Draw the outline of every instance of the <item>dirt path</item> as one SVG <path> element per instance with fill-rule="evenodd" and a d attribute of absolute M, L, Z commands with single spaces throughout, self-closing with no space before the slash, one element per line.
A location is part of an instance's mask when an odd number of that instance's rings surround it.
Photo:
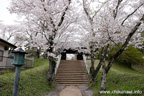
<path fill-rule="evenodd" d="M 46 95 L 42 95 L 45 96 L 93 96 L 93 93 L 91 89 L 86 85 L 82 85 L 78 86 L 56 86 L 56 88 L 52 91 L 51 91 Z"/>
<path fill-rule="evenodd" d="M 60 96 L 82 96 L 81 92 L 79 88 L 75 86 L 69 86 L 65 87 L 60 93 Z"/>

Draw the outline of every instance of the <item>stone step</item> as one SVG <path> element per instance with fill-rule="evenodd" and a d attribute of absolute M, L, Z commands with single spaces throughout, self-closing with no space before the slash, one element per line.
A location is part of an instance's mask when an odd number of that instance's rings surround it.
<path fill-rule="evenodd" d="M 55 80 L 61 79 L 60 80 L 64 79 L 65 81 L 65 79 L 68 80 L 74 80 L 87 79 L 88 81 L 88 77 L 74 77 L 76 78 L 68 77 L 56 77 Z"/>
<path fill-rule="evenodd" d="M 67 70 L 69 71 L 65 70 L 59 70 L 56 72 L 61 73 L 86 73 L 86 71 L 73 70 Z"/>
<path fill-rule="evenodd" d="M 75 75 L 76 74 L 70 75 L 65 74 L 61 74 L 59 75 L 54 76 L 57 77 L 63 77 L 61 78 L 66 77 L 66 78 L 73 77 L 71 78 L 79 77 L 83 77 L 87 76 L 88 77 L 86 74 L 82 74 L 82 75 L 77 74 Z"/>
<path fill-rule="evenodd" d="M 60 68 L 57 70 L 85 70 L 85 68 L 81 68 L 75 67 L 77 68 Z"/>
<path fill-rule="evenodd" d="M 74 76 L 72 75 L 88 75 L 85 73 L 70 73 L 72 74 L 68 73 L 57 73 L 56 76 L 61 75 L 61 76 L 63 75 L 67 76 L 66 75 Z"/>
<path fill-rule="evenodd" d="M 83 69 L 79 68 L 70 69 L 62 68 L 64 69 L 61 68 L 57 70 L 57 71 L 61 70 L 62 72 L 63 70 L 66 71 L 72 70 L 81 71 L 85 71 L 84 67 Z"/>
<path fill-rule="evenodd" d="M 86 67 L 80 66 L 59 66 L 59 68 L 84 68 Z"/>
<path fill-rule="evenodd" d="M 88 83 L 80 83 L 82 84 L 78 83 L 74 84 L 70 83 L 71 84 L 66 83 L 62 83 L 60 84 L 56 83 L 56 85 L 61 86 L 87 86 Z"/>
<path fill-rule="evenodd" d="M 69 60 L 71 61 L 62 60 L 57 71 L 57 73 L 55 77 L 56 83 L 58 85 L 83 85 L 88 84 L 88 77 L 86 73 L 86 69 L 84 64 L 85 63 L 81 61 L 77 61 Z"/>
<path fill-rule="evenodd" d="M 56 82 L 56 84 L 60 84 L 69 85 L 79 85 L 84 84 L 88 84 L 88 82 Z"/>
<path fill-rule="evenodd" d="M 70 79 L 68 78 L 72 79 L 75 78 L 73 79 L 78 78 L 82 78 L 80 79 L 87 78 L 88 80 L 88 76 L 86 75 L 80 76 L 82 75 L 73 76 L 75 75 L 71 76 L 68 76 L 65 75 L 61 76 L 57 76 L 54 78 L 64 78 L 62 79 L 66 78 Z"/>
<path fill-rule="evenodd" d="M 85 79 L 81 78 L 79 79 L 56 79 L 56 82 L 60 81 L 64 81 L 71 82 L 71 81 L 76 82 L 80 82 L 87 81 L 88 83 L 88 79 Z"/>
<path fill-rule="evenodd" d="M 79 81 L 87 81 L 88 83 L 88 79 L 84 78 L 85 79 L 81 78 L 77 78 L 79 79 L 54 79 L 57 81 L 55 82 L 60 81 L 70 81 L 68 82 L 72 81 L 74 82 Z"/>
<path fill-rule="evenodd" d="M 69 77 L 56 77 L 55 80 L 63 80 L 61 79 L 68 80 L 82 80 L 80 79 L 88 80 L 88 78 L 86 77 L 77 77 L 73 78 Z"/>
<path fill-rule="evenodd" d="M 83 65 L 83 63 L 79 62 L 60 62 L 61 65 Z"/>
<path fill-rule="evenodd" d="M 83 65 L 72 65 L 69 64 L 65 65 L 58 65 L 61 66 L 85 66 Z"/>
<path fill-rule="evenodd" d="M 62 65 L 75 65 L 86 66 L 82 63 L 76 63 L 78 64 L 70 63 L 59 63 Z"/>
<path fill-rule="evenodd" d="M 87 78 L 89 77 L 85 74 L 83 75 L 56 75 L 56 78 L 82 78 L 87 77 Z"/>
<path fill-rule="evenodd" d="M 64 84 L 87 84 L 89 82 L 87 81 L 56 81 L 56 83 L 62 84 L 66 83 Z"/>
<path fill-rule="evenodd" d="M 58 77 L 63 78 L 80 78 L 87 77 L 88 78 L 87 74 L 77 75 L 79 74 L 75 75 L 69 75 L 63 74 L 65 75 L 56 75 L 55 78 L 60 78 Z"/>
<path fill-rule="evenodd" d="M 59 66 L 59 69 L 85 69 L 85 67 L 65 67 Z"/>
<path fill-rule="evenodd" d="M 81 66 L 85 66 L 83 63 L 75 64 L 68 63 L 70 64 L 59 63 L 62 65 L 66 65 L 64 66 L 71 65 Z"/>
<path fill-rule="evenodd" d="M 74 74 L 78 75 L 76 74 L 84 75 L 82 74 L 87 75 L 86 72 L 76 72 L 68 71 L 66 72 L 58 72 L 56 75 L 56 76 L 60 74 L 61 75 L 62 74 L 66 75 L 64 74 L 72 75 L 76 75 Z"/>
<path fill-rule="evenodd" d="M 86 68 L 82 66 L 59 66 L 60 69 L 61 67 L 68 68 L 75 68 L 77 67 L 82 68 Z"/>
<path fill-rule="evenodd" d="M 83 67 L 59 67 L 59 69 L 86 69 Z"/>
<path fill-rule="evenodd" d="M 86 73 L 86 71 L 73 70 L 67 70 L 69 71 L 64 70 L 60 70 L 56 72 L 58 73 L 56 74 L 63 73 L 70 73 L 68 74 L 75 73 Z"/>
<path fill-rule="evenodd" d="M 85 70 L 85 68 L 60 68 L 57 70 Z"/>

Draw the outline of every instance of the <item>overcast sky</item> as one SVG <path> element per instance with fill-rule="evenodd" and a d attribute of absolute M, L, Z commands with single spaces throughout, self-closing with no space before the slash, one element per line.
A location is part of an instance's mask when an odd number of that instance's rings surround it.
<path fill-rule="evenodd" d="M 14 24 L 14 20 L 16 20 L 16 14 L 10 14 L 7 8 L 9 5 L 11 0 L 0 0 L 0 21 L 1 21 L 5 24 L 7 25 L 8 23 L 8 25 L 13 24 Z"/>

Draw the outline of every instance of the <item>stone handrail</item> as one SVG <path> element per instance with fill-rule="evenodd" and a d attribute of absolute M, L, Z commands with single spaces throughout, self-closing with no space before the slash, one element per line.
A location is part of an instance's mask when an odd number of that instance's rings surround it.
<path fill-rule="evenodd" d="M 58 56 L 58 60 L 55 68 L 55 75 L 57 72 L 57 70 L 59 66 L 61 59 L 62 55 L 61 54 Z"/>
<path fill-rule="evenodd" d="M 88 73 L 89 75 L 90 69 L 87 62 L 86 57 L 83 53 L 83 59 Z"/>

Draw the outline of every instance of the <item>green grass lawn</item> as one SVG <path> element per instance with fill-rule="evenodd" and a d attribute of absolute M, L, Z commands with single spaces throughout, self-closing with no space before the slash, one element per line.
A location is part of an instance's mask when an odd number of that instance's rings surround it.
<path fill-rule="evenodd" d="M 50 87 L 49 87 L 47 82 L 46 79 L 47 74 L 48 70 L 48 62 L 49 64 L 48 60 L 44 59 L 37 59 L 36 57 L 34 64 L 35 67 L 34 68 L 22 71 L 21 72 L 20 80 L 19 85 L 19 96 L 39 96 L 47 93 L 54 88 Z M 6 73 L 2 75 L 0 75 L 0 96 L 12 96 L 14 83 L 14 79 L 15 73 L 13 72 L 9 72 L 11 73 Z"/>
<path fill-rule="evenodd" d="M 139 72 L 139 71 L 134 70 L 125 66 L 121 65 L 117 63 L 114 63 L 112 67 L 107 76 L 106 88 L 107 92 L 110 92 L 111 94 L 107 93 L 109 94 L 103 93 L 105 94 L 100 94 L 99 91 L 100 87 L 101 79 L 102 72 L 100 71 L 98 75 L 98 83 L 94 85 L 90 84 L 88 85 L 93 89 L 94 93 L 94 96 L 144 96 L 144 78 L 144 74 Z M 118 92 L 118 90 L 122 92 L 123 90 L 123 92 L 126 91 L 124 92 L 132 91 L 132 94 L 115 94 L 117 93 L 112 94 L 112 91 L 113 91 L 116 90 L 115 92 Z M 143 92 L 142 94 L 134 94 L 134 91 L 138 91 L 138 90 Z M 98 61 L 97 59 L 95 67 L 98 63 Z M 90 64 L 90 61 L 89 62 Z"/>

